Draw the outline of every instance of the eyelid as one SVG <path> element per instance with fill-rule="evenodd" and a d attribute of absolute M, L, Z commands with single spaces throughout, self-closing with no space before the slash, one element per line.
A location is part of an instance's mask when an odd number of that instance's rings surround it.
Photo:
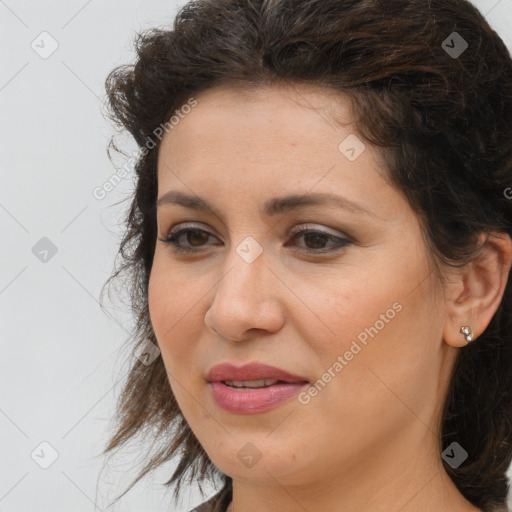
<path fill-rule="evenodd" d="M 338 231 L 334 231 L 328 228 L 324 228 L 320 229 L 318 224 L 308 223 L 296 225 L 288 234 L 288 236 L 293 236 L 298 233 L 308 229 L 319 231 L 328 235 L 336 237 L 346 238 L 351 239 L 348 235 L 343 232 Z M 179 223 L 173 227 L 167 232 L 166 237 L 171 236 L 176 233 L 182 230 L 189 229 L 202 229 L 201 225 L 202 226 L 207 228 L 208 230 L 213 229 L 214 233 L 211 233 L 212 235 L 217 236 L 217 231 L 203 223 L 191 222 L 185 222 L 183 223 Z"/>
<path fill-rule="evenodd" d="M 336 235 L 323 229 L 319 229 L 316 224 L 306 223 L 304 224 L 299 224 L 289 231 L 287 235 L 288 240 L 284 247 L 289 247 L 291 242 L 295 241 L 299 237 L 312 233 L 320 234 L 335 242 L 327 248 L 311 249 L 301 247 L 292 246 L 297 252 L 302 254 L 319 256 L 334 254 L 344 251 L 347 246 L 354 245 L 354 241 L 351 237 L 344 234 Z M 169 230 L 167 236 L 158 240 L 170 245 L 171 249 L 177 254 L 188 255 L 208 254 L 202 247 L 196 248 L 181 247 L 178 241 L 185 233 L 195 231 L 207 233 L 209 237 L 219 238 L 207 229 L 203 229 L 196 223 L 186 222 L 178 223 Z M 204 224 L 200 223 L 201 227 Z"/>
<path fill-rule="evenodd" d="M 166 236 L 170 236 L 182 230 L 189 229 L 201 229 L 206 228 L 208 231 L 213 230 L 216 234 L 216 230 L 209 226 L 205 224 L 196 222 L 186 222 L 182 223 L 178 223 L 167 232 Z"/>
<path fill-rule="evenodd" d="M 321 232 L 331 236 L 343 238 L 350 238 L 345 233 L 338 231 L 334 231 L 331 229 L 323 227 L 320 230 L 318 224 L 306 223 L 304 224 L 300 224 L 296 226 L 289 232 L 289 236 L 292 236 L 298 233 L 309 229 Z"/>

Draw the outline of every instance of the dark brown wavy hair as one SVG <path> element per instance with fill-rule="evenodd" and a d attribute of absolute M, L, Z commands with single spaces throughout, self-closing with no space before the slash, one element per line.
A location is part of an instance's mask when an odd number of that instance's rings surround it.
<path fill-rule="evenodd" d="M 135 192 L 126 219 L 126 230 L 117 255 L 122 259 L 105 285 L 120 278 L 129 291 L 136 325 L 128 341 L 134 351 L 147 339 L 157 344 L 149 317 L 147 294 L 156 238 L 157 158 L 159 142 L 154 132 L 190 99 L 206 89 L 225 84 L 243 87 L 282 84 L 313 84 L 337 90 L 352 102 L 359 135 L 382 150 L 390 182 L 403 193 L 421 221 L 428 254 L 436 261 L 459 267 L 470 261 L 478 251 L 477 234 L 492 231 L 511 234 L 512 203 L 505 191 L 512 185 L 512 59 L 502 40 L 472 3 L 462 0 L 201 0 L 189 2 L 180 9 L 172 27 L 147 29 L 136 34 L 136 63 L 115 67 L 106 80 L 108 117 L 131 134 L 142 150 L 151 138 L 157 146 L 139 155 L 135 167 Z M 508 486 L 507 472 L 512 456 L 512 285 L 508 283 L 498 310 L 479 339 L 460 350 L 441 416 L 439 453 L 456 440 L 469 454 L 459 468 L 444 467 L 464 498 L 484 511 L 506 510 Z M 182 415 L 170 386 L 161 356 L 149 366 L 134 358 L 117 405 L 115 430 L 103 454 L 112 453 L 141 435 L 154 441 L 153 451 L 135 480 L 119 498 L 144 476 L 175 457 L 178 465 L 165 486 L 175 486 L 175 499 L 186 476 L 194 483 L 220 478 L 226 495 L 232 492 L 232 479 L 215 468 Z M 455 32 L 468 44 L 460 56 L 449 50 L 462 48 Z M 113 136 L 108 147 L 119 151 Z"/>

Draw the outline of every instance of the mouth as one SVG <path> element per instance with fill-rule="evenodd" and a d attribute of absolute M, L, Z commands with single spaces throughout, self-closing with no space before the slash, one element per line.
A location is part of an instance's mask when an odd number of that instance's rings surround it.
<path fill-rule="evenodd" d="M 260 363 L 251 363 L 238 367 L 230 363 L 222 363 L 211 368 L 206 378 L 208 382 L 222 382 L 231 387 L 240 387 L 257 388 L 270 386 L 279 383 L 305 383 L 310 382 L 305 377 L 293 374 L 283 369 Z"/>
<path fill-rule="evenodd" d="M 295 375 L 276 367 L 254 363 L 240 367 L 236 367 L 227 362 L 213 367 L 208 374 L 207 380 L 215 403 L 221 408 L 231 413 L 240 414 L 253 414 L 265 412 L 282 404 L 298 393 L 311 383 L 303 377 Z"/>
<path fill-rule="evenodd" d="M 257 380 L 249 380 L 243 381 L 225 380 L 221 381 L 223 384 L 232 388 L 248 390 L 265 388 L 279 384 L 290 384 L 290 382 L 280 380 L 272 379 L 261 379 Z M 307 383 L 307 380 L 302 382 Z"/>

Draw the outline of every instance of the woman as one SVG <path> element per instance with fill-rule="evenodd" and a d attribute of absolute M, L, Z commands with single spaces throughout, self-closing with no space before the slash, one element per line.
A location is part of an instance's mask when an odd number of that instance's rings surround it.
<path fill-rule="evenodd" d="M 512 259 L 510 187 L 512 183 L 512 61 L 502 41 L 472 4 L 462 0 L 201 0 L 182 7 L 172 30 L 150 29 L 137 40 L 137 63 L 115 69 L 106 81 L 111 117 L 132 134 L 140 149 L 135 192 L 120 250 L 124 262 L 113 277 L 126 273 L 138 322 L 133 337 L 135 358 L 119 404 L 117 429 L 104 452 L 108 453 L 149 430 L 158 447 L 136 480 L 173 458 L 178 464 L 167 485 L 175 485 L 175 498 L 186 475 L 196 483 L 218 479 L 223 485 L 219 492 L 196 510 L 221 512 L 356 511 L 506 511 L 507 473 L 512 454 L 512 373 L 511 286 L 507 284 Z"/>

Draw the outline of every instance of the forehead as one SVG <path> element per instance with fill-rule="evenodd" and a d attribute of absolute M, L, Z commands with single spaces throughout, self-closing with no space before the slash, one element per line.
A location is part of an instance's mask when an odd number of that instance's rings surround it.
<path fill-rule="evenodd" d="M 386 201 L 382 194 L 383 186 L 388 186 L 381 153 L 358 136 L 351 114 L 351 104 L 345 96 L 334 90 L 301 84 L 244 88 L 224 86 L 207 90 L 195 96 L 197 103 L 163 139 L 159 149 L 158 168 L 159 196 L 171 189 L 177 189 L 183 192 L 214 196 L 222 203 L 226 198 L 254 196 L 261 193 L 261 203 L 270 196 L 314 192 L 322 193 L 341 192 L 350 199 L 369 205 L 375 200 Z M 346 140 L 358 143 L 364 148 L 356 159 L 350 160 L 339 150 Z"/>
<path fill-rule="evenodd" d="M 217 124 L 217 130 L 226 131 L 230 129 L 239 134 L 239 129 L 243 129 L 243 134 L 248 128 L 255 132 L 264 127 L 268 130 L 282 128 L 289 128 L 280 134 L 284 138 L 287 134 L 293 137 L 302 134 L 307 135 L 321 128 L 335 130 L 342 124 L 350 126 L 352 122 L 351 107 L 348 97 L 330 88 L 303 84 L 281 84 L 262 86 L 243 86 L 225 85 L 208 89 L 195 96 L 197 104 L 189 113 L 180 116 L 179 125 L 173 128 L 172 134 L 185 132 L 188 137 L 197 134 L 206 135 L 212 124 Z M 167 143 L 171 145 L 176 137 L 165 136 L 164 140 L 169 139 Z M 305 123 L 296 123 L 301 120 Z M 352 125 L 351 130 L 356 130 Z"/>
<path fill-rule="evenodd" d="M 330 161 L 331 165 L 340 161 L 340 145 L 348 136 L 352 147 L 355 140 L 357 152 L 364 150 L 366 162 L 376 167 L 383 167 L 382 155 L 375 149 L 363 143 L 352 120 L 350 100 L 346 96 L 329 88 L 303 84 L 280 84 L 276 85 L 236 87 L 232 85 L 226 85 L 206 90 L 195 96 L 196 106 L 184 115 L 180 115 L 179 121 L 164 137 L 159 149 L 159 164 L 173 162 L 177 168 L 185 164 L 189 167 L 196 160 L 218 162 L 227 159 L 262 161 L 279 158 L 300 163 L 309 160 Z M 357 164 L 351 164 L 355 170 Z"/>

